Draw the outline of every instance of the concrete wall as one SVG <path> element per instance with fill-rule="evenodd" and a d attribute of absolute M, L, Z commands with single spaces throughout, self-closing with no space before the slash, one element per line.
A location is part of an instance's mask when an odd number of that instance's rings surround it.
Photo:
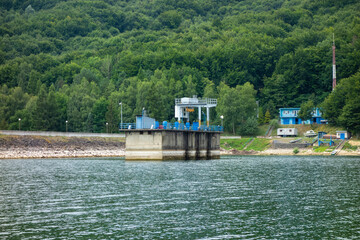
<path fill-rule="evenodd" d="M 179 130 L 130 130 L 126 132 L 126 152 L 125 156 L 126 160 L 178 160 L 201 159 L 212 159 L 220 157 L 220 133 L 216 132 L 206 132 Z"/>
<path fill-rule="evenodd" d="M 273 143 L 273 148 L 278 149 L 285 149 L 302 148 L 307 148 L 308 146 L 312 146 L 312 144 L 308 143 L 287 143 L 281 142 L 274 140 Z"/>

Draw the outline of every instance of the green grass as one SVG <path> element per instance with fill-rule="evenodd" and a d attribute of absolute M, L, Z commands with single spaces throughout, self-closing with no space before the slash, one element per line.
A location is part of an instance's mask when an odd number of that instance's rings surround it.
<path fill-rule="evenodd" d="M 267 129 L 268 131 L 269 125 L 270 124 L 263 124 L 265 125 L 260 125 L 258 128 L 257 135 L 260 136 L 265 136 Z"/>
<path fill-rule="evenodd" d="M 328 149 L 328 146 L 318 146 L 313 148 L 314 150 L 314 152 L 325 152 L 326 149 Z"/>
<path fill-rule="evenodd" d="M 270 144 L 271 140 L 269 139 L 259 138 L 255 138 L 253 142 L 248 146 L 246 150 L 263 151 L 270 147 Z"/>
<path fill-rule="evenodd" d="M 247 144 L 253 138 L 243 138 L 239 139 L 222 139 L 220 140 L 220 144 L 221 148 L 223 148 L 227 150 L 235 149 L 240 151 L 244 149 Z M 263 151 L 268 148 L 269 148 L 271 140 L 270 139 L 256 138 L 255 138 L 253 142 L 250 144 L 246 150 Z"/>
<path fill-rule="evenodd" d="M 227 150 L 234 149 L 239 150 L 243 150 L 248 142 L 249 142 L 251 138 L 242 138 L 240 139 L 220 139 L 220 147 L 225 149 Z"/>
<path fill-rule="evenodd" d="M 349 143 L 347 141 L 344 145 L 343 149 L 345 150 L 349 150 L 356 151 L 358 147 L 359 146 L 353 146 Z"/>

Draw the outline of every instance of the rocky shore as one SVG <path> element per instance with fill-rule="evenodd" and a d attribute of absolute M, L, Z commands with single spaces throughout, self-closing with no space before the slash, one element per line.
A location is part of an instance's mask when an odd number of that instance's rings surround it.
<path fill-rule="evenodd" d="M 0 136 L 0 159 L 32 158 L 61 158 L 84 157 L 121 157 L 125 155 L 125 138 L 101 138 L 93 137 L 89 138 L 77 137 L 54 137 L 32 136 Z"/>

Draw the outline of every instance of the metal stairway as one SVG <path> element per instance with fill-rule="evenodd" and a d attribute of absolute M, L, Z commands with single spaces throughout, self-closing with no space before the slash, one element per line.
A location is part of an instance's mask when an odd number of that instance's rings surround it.
<path fill-rule="evenodd" d="M 331 155 L 337 155 L 342 149 L 347 141 L 348 140 L 342 140 L 340 144 L 336 147 L 334 151 L 331 152 Z"/>

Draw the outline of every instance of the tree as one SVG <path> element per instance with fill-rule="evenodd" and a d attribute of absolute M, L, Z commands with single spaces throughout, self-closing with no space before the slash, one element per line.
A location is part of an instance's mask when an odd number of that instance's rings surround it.
<path fill-rule="evenodd" d="M 55 88 L 53 84 L 52 84 L 49 89 L 49 92 L 47 98 L 46 110 L 47 112 L 47 119 L 49 124 L 47 127 L 48 130 L 55 131 L 60 130 L 60 115 L 59 111 L 61 108 L 57 105 L 56 98 Z"/>
<path fill-rule="evenodd" d="M 25 10 L 25 14 L 28 15 L 34 14 L 35 12 L 35 10 L 31 7 L 33 6 L 29 5 L 28 6 Z"/>
<path fill-rule="evenodd" d="M 158 18 L 159 21 L 165 26 L 169 28 L 177 28 L 181 24 L 182 18 L 180 14 L 175 10 L 169 10 L 171 11 L 166 11 L 160 14 Z"/>
<path fill-rule="evenodd" d="M 336 88 L 326 99 L 322 105 L 324 117 L 334 124 L 345 128 L 353 133 L 359 135 L 360 133 L 360 94 L 359 96 L 360 88 L 360 72 L 359 72 L 348 78 L 344 79 L 338 84 Z"/>
<path fill-rule="evenodd" d="M 303 122 L 307 120 L 311 119 L 315 107 L 313 101 L 311 100 L 306 101 L 308 102 L 303 102 L 300 107 L 300 110 L 298 114 L 299 117 Z"/>
<path fill-rule="evenodd" d="M 96 100 L 93 106 L 92 113 L 93 127 L 93 131 L 96 132 L 103 132 L 104 127 L 106 123 L 106 120 L 105 115 L 107 111 L 108 105 L 108 101 L 104 98 L 106 97 L 101 97 L 100 99 Z"/>
<path fill-rule="evenodd" d="M 254 117 L 249 117 L 245 122 L 242 127 L 242 134 L 249 136 L 255 136 L 258 130 L 258 122 L 256 118 L 256 117 L 252 116 Z"/>
<path fill-rule="evenodd" d="M 108 129 L 109 133 L 115 132 L 118 131 L 119 127 L 120 119 L 120 110 L 119 101 L 120 97 L 118 92 L 114 92 L 109 96 L 108 101 L 107 111 L 105 114 L 106 121 L 108 124 Z"/>
<path fill-rule="evenodd" d="M 258 124 L 260 124 L 260 125 L 265 123 L 264 113 L 263 112 L 263 108 L 261 107 L 259 107 L 258 112 Z"/>
<path fill-rule="evenodd" d="M 355 134 L 359 135 L 360 133 L 360 97 L 358 96 L 357 96 L 347 102 L 347 103 L 342 110 L 342 112 L 339 118 L 339 123 L 349 131 L 353 132 Z"/>
<path fill-rule="evenodd" d="M 239 85 L 235 88 L 231 88 L 222 82 L 219 87 L 219 93 L 218 110 L 219 114 L 224 116 L 225 125 L 226 129 L 231 129 L 234 135 L 236 133 L 236 129 L 240 128 L 240 125 L 245 123 L 248 118 L 256 116 L 256 109 L 257 105 L 256 103 L 255 96 L 256 92 L 253 87 L 250 83 L 246 83 L 241 86 Z"/>
<path fill-rule="evenodd" d="M 271 117 L 269 109 L 267 109 L 267 110 L 264 117 L 264 123 L 269 123 L 271 119 Z"/>
<path fill-rule="evenodd" d="M 217 98 L 218 95 L 215 88 L 215 84 L 211 81 L 207 79 L 204 80 L 206 85 L 204 91 L 204 98 Z"/>
<path fill-rule="evenodd" d="M 49 129 L 50 121 L 48 113 L 48 108 L 47 97 L 48 99 L 47 89 L 45 85 L 43 84 L 40 89 L 38 97 L 36 100 L 36 103 L 34 111 L 32 113 L 32 125 L 34 130 L 40 130 L 45 131 Z"/>
<path fill-rule="evenodd" d="M 90 84 L 84 77 L 79 84 L 73 84 L 70 90 L 67 108 L 67 114 L 69 123 L 69 127 L 71 127 L 72 131 L 85 131 L 90 127 L 87 123 L 88 120 L 92 120 L 89 118 L 89 114 L 92 111 L 95 100 L 98 96 L 93 94 L 97 93 L 93 89 L 97 85 Z"/>

